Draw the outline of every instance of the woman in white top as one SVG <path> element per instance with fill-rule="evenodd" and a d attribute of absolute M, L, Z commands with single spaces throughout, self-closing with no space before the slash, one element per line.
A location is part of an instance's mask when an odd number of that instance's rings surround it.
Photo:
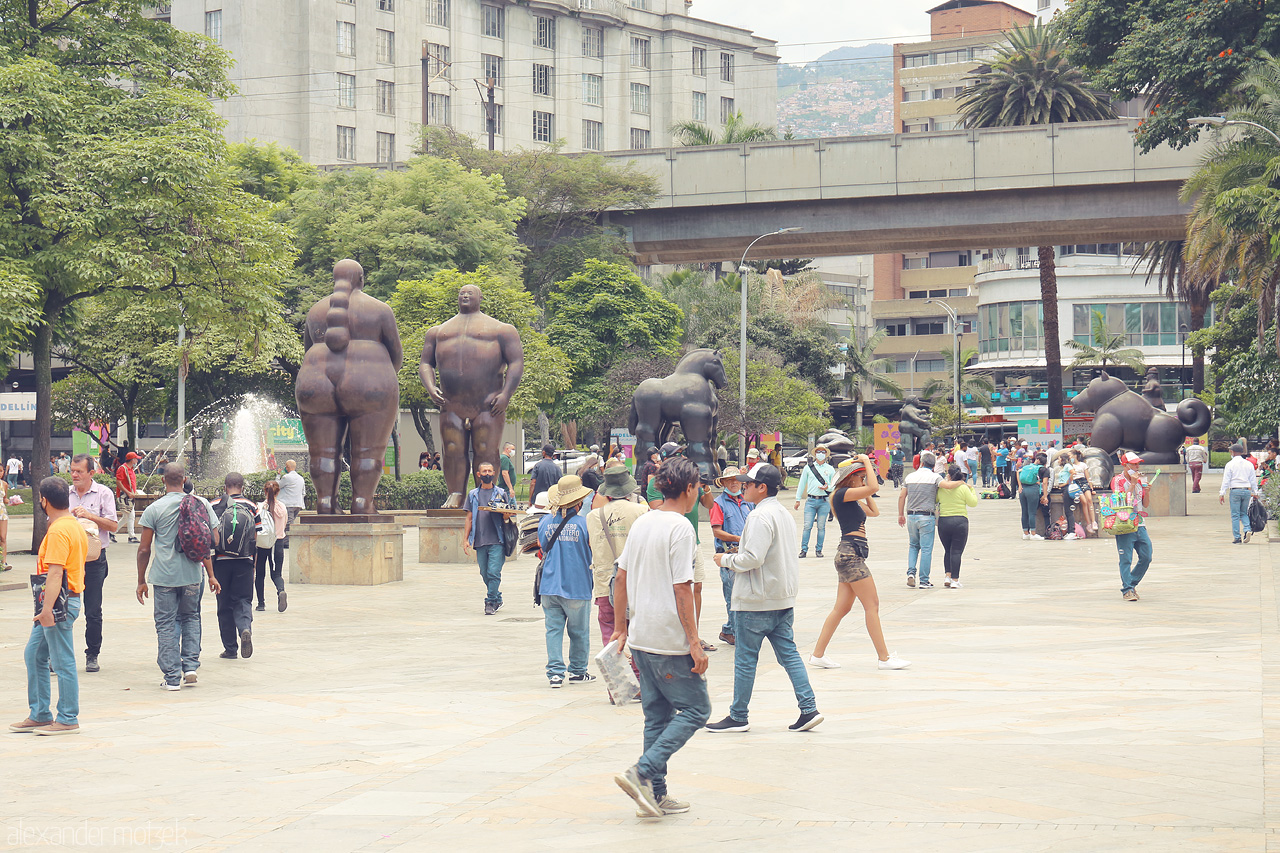
<path fill-rule="evenodd" d="M 1072 481 L 1080 490 L 1080 499 L 1084 508 L 1086 530 L 1097 531 L 1099 528 L 1093 505 L 1093 489 L 1088 478 L 1088 468 L 1082 452 L 1078 448 L 1071 451 L 1072 456 L 1071 471 Z"/>

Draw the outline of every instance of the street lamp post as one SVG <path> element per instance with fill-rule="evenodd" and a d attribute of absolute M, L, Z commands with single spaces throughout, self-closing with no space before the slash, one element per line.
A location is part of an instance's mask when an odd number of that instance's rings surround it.
<path fill-rule="evenodd" d="M 751 241 L 744 251 L 738 269 L 740 280 L 740 347 L 739 351 L 740 373 L 739 391 L 740 395 L 740 413 L 742 429 L 739 435 L 738 465 L 744 465 L 746 457 L 746 416 L 747 310 L 748 306 L 747 275 L 749 271 L 745 264 L 747 255 L 754 244 L 765 238 L 780 234 L 797 232 L 803 230 L 798 225 L 779 229 L 760 236 Z"/>
<path fill-rule="evenodd" d="M 1181 340 L 1181 366 L 1179 380 L 1180 378 L 1180 401 L 1185 398 L 1185 368 L 1186 340 L 1189 329 L 1186 323 L 1179 324 L 1179 329 Z"/>
<path fill-rule="evenodd" d="M 1229 126 L 1249 126 L 1261 130 L 1269 135 L 1280 145 L 1280 136 L 1265 126 L 1255 122 L 1239 119 L 1229 119 L 1224 116 L 1204 116 L 1189 119 L 1188 123 L 1192 125 L 1220 127 Z"/>
<path fill-rule="evenodd" d="M 953 399 L 956 412 L 956 420 L 953 435 L 953 444 L 958 440 L 958 436 L 961 418 L 961 408 L 959 375 L 960 365 L 958 315 L 954 308 L 944 301 L 939 299 L 925 299 L 926 304 L 935 303 L 943 307 L 951 320 L 952 326 L 953 348 Z"/>

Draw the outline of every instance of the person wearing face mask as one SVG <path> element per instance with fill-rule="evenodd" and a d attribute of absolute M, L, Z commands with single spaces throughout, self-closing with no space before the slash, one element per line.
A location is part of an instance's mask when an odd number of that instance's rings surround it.
<path fill-rule="evenodd" d="M 827 446 L 816 445 L 812 461 L 804 467 L 797 489 L 794 509 L 799 509 L 803 500 L 804 504 L 803 531 L 799 558 L 807 558 L 811 529 L 817 524 L 816 557 L 822 558 L 826 524 L 829 512 L 828 498 L 836 470 L 828 463 L 829 453 Z"/>
<path fill-rule="evenodd" d="M 503 517 L 500 513 L 481 511 L 481 507 L 487 507 L 494 503 L 505 504 L 509 502 L 508 491 L 495 483 L 496 477 L 492 463 L 485 462 L 480 464 L 477 470 L 480 485 L 469 492 L 465 503 L 464 552 L 469 554 L 473 548 L 476 554 L 481 576 L 486 586 L 486 595 L 484 606 L 484 615 L 494 615 L 502 605 L 502 596 L 500 591 L 501 575 L 505 559 L 502 523 Z"/>
<path fill-rule="evenodd" d="M 730 466 L 724 469 L 723 476 L 715 482 L 724 490 L 713 502 L 710 512 L 710 522 L 715 542 L 716 554 L 736 553 L 747 517 L 755 505 L 747 501 L 742 493 L 742 484 L 736 478 L 740 472 L 738 468 Z M 727 613 L 727 620 L 720 633 L 720 639 L 730 645 L 735 645 L 735 634 L 733 626 L 732 597 L 734 574 L 730 569 L 721 568 L 720 572 Z"/>
<path fill-rule="evenodd" d="M 565 475 L 548 491 L 548 499 L 555 512 L 544 516 L 539 525 L 538 538 L 543 558 L 540 581 L 536 590 L 544 613 L 547 655 L 546 675 L 552 688 L 561 688 L 566 681 L 571 684 L 592 682 L 597 679 L 588 671 L 590 643 L 589 623 L 594 579 L 588 526 L 585 513 L 581 512 L 583 502 L 591 493 L 576 475 Z M 569 659 L 567 671 L 563 657 L 563 641 L 566 630 L 569 636 Z"/>

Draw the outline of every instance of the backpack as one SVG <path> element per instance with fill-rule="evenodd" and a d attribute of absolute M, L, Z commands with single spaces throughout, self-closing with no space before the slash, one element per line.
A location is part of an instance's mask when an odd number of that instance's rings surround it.
<path fill-rule="evenodd" d="M 267 502 L 263 501 L 259 506 L 259 514 L 261 521 L 261 530 L 256 537 L 256 547 L 261 548 L 274 548 L 277 533 L 273 514 L 268 509 Z"/>
<path fill-rule="evenodd" d="M 256 531 L 252 512 L 233 497 L 220 517 L 219 530 L 220 554 L 230 558 L 252 558 L 256 556 Z"/>
<path fill-rule="evenodd" d="M 1018 474 L 1019 482 L 1025 485 L 1033 485 L 1037 483 L 1039 479 L 1041 466 L 1034 463 L 1027 463 L 1020 469 Z"/>
<path fill-rule="evenodd" d="M 1002 482 L 997 485 L 997 494 L 1000 499 L 1007 499 L 1009 496 L 1009 491 L 1007 486 Z"/>
<path fill-rule="evenodd" d="M 1248 518 L 1250 527 L 1253 533 L 1257 533 L 1265 530 L 1269 515 L 1266 509 L 1260 501 L 1255 498 L 1251 501 L 1248 511 Z"/>
<path fill-rule="evenodd" d="M 213 546 L 213 533 L 208 520 L 208 515 L 200 499 L 190 493 L 181 498 L 179 509 L 177 532 L 177 543 L 180 551 L 192 562 L 201 562 L 210 556 Z"/>

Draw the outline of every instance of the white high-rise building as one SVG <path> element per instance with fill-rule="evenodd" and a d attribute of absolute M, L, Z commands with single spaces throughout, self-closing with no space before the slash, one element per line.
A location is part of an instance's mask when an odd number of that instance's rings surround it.
<path fill-rule="evenodd" d="M 297 0 L 288 3 L 257 0 L 176 0 L 157 6 L 157 14 L 182 30 L 201 32 L 221 43 L 236 60 L 229 77 L 240 94 L 219 104 L 228 139 L 281 143 L 315 164 L 388 163 L 405 160 L 417 144 L 421 125 L 447 125 L 488 143 L 487 82 L 494 83 L 494 147 L 500 151 L 563 141 L 565 151 L 636 149 L 671 145 L 670 125 L 690 118 L 718 128 L 727 116 L 740 111 L 748 121 L 773 125 L 776 113 L 776 43 L 743 30 L 690 17 L 686 0 Z"/>

